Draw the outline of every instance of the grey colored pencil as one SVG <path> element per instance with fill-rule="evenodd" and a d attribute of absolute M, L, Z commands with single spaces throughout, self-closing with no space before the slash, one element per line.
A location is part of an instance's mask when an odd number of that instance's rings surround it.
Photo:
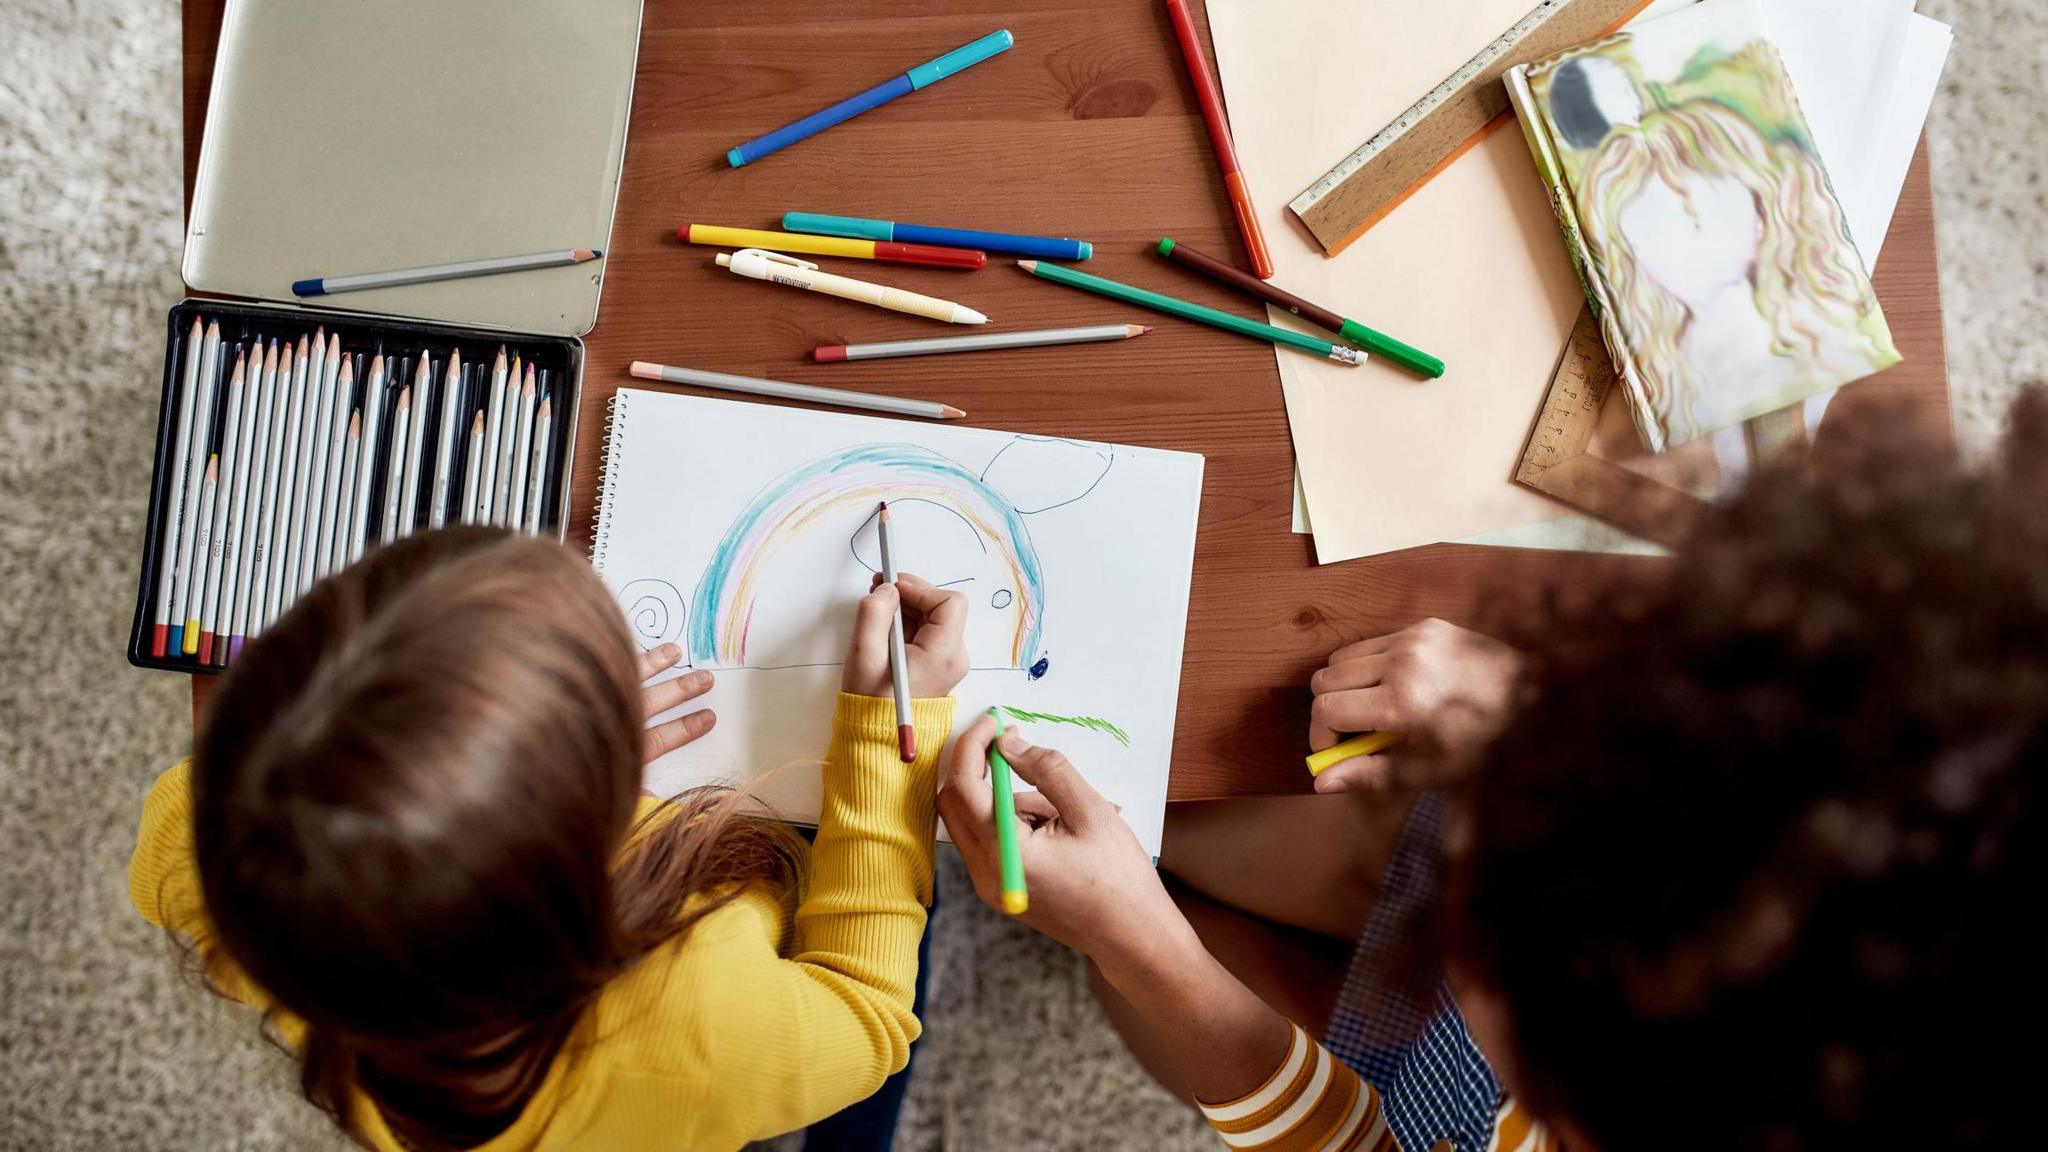
<path fill-rule="evenodd" d="M 194 408 L 195 419 L 191 427 L 184 500 L 187 513 L 181 526 L 177 577 L 173 595 L 173 623 L 182 626 L 181 651 L 190 652 L 197 644 L 198 593 L 203 586 L 204 558 L 210 539 L 210 518 L 200 506 L 206 468 L 211 459 L 213 417 L 217 405 L 220 337 L 218 320 L 208 323 L 201 354 L 198 398 Z"/>
<path fill-rule="evenodd" d="M 216 636 L 217 662 L 224 664 L 232 653 L 227 641 L 243 634 L 244 616 L 250 585 L 252 550 L 263 453 L 260 427 L 266 378 L 274 384 L 276 360 L 274 344 L 267 362 L 260 340 L 252 345 L 249 367 L 245 381 L 238 457 L 233 472 L 233 502 L 229 511 L 229 533 L 223 555 L 223 571 L 219 631 Z"/>
<path fill-rule="evenodd" d="M 960 419 L 967 414 L 962 410 L 943 404 L 708 371 L 636 361 L 630 365 L 630 374 L 637 378 L 730 391 L 933 419 Z"/>
<path fill-rule="evenodd" d="M 813 359 L 821 363 L 907 357 L 964 352 L 1117 341 L 1133 338 L 1152 331 L 1150 326 L 1132 324 L 1098 326 L 988 334 L 850 345 L 831 345 L 814 348 Z"/>
<path fill-rule="evenodd" d="M 255 497 L 258 511 L 252 546 L 250 591 L 242 636 L 252 638 L 262 633 L 269 620 L 273 569 L 282 563 L 273 546 L 276 540 L 288 399 L 294 370 L 292 345 L 288 342 L 277 348 L 276 373 L 266 381 L 266 414 L 259 417 L 264 445 L 260 476 L 260 497 Z"/>
<path fill-rule="evenodd" d="M 223 571 L 232 571 L 228 546 L 232 489 L 233 463 L 240 455 L 239 432 L 247 388 L 246 350 L 238 350 L 232 375 L 227 387 L 227 401 L 224 421 L 204 587 L 200 602 L 201 636 L 215 636 L 224 650 L 226 637 L 221 628 L 224 624 L 221 615 Z"/>
<path fill-rule="evenodd" d="M 350 549 L 355 535 L 354 524 L 361 521 L 356 503 L 357 488 L 352 479 L 345 479 L 339 498 L 334 535 L 334 571 L 344 568 L 350 559 Z M 353 477 L 358 470 L 363 453 L 362 432 L 362 413 L 360 409 L 352 409 L 344 436 L 344 445 L 342 453 L 342 473 L 345 478 Z"/>
<path fill-rule="evenodd" d="M 526 366 L 523 382 L 516 378 L 508 380 L 505 418 L 497 446 L 496 479 L 490 499 L 490 523 L 497 526 L 514 526 L 515 495 L 523 484 L 523 473 L 517 467 L 522 430 L 529 430 L 535 401 L 536 366 L 529 362 Z"/>
<path fill-rule="evenodd" d="M 513 445 L 507 507 L 501 522 L 516 530 L 522 528 L 525 520 L 524 513 L 537 399 L 535 376 L 530 371 L 521 394 Z"/>
<path fill-rule="evenodd" d="M 584 263 L 602 257 L 602 249 L 569 249 L 456 262 L 404 269 L 331 277 L 320 277 L 296 281 L 291 285 L 294 295 L 304 297 L 317 296 L 462 278 L 501 274 Z"/>

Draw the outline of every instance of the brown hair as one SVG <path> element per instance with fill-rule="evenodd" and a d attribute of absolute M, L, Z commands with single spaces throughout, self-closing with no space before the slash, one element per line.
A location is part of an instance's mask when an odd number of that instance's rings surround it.
<path fill-rule="evenodd" d="M 601 988 L 641 957 L 757 882 L 794 889 L 797 856 L 786 828 L 739 813 L 736 793 L 689 792 L 636 835 L 630 827 L 640 792 L 643 716 L 635 651 L 614 601 L 589 567 L 558 544 L 491 530 L 461 527 L 402 540 L 321 583 L 239 657 L 214 698 L 196 747 L 192 776 L 198 867 L 215 942 L 285 1010 L 305 1020 L 301 1083 L 307 1097 L 361 1140 L 354 1093 L 362 1092 L 410 1145 L 429 1150 L 472 1147 L 515 1121 Z"/>
<path fill-rule="evenodd" d="M 1807 463 L 1766 470 L 1707 521 L 1676 562 L 1554 611 L 1532 654 L 1524 698 L 1469 794 L 1470 846 L 1458 871 L 1458 953 L 1506 1001 L 1525 1100 L 1606 1148 L 2016 1148 L 2037 1140 L 2029 1041 L 2048 1023 L 2047 947 L 2037 919 L 2048 877 L 2041 789 L 2048 758 L 2048 396 L 2035 391 L 2016 404 L 2002 461 L 1982 473 L 1963 469 L 1945 448 L 1889 432 L 1886 418 L 1867 421 Z"/>

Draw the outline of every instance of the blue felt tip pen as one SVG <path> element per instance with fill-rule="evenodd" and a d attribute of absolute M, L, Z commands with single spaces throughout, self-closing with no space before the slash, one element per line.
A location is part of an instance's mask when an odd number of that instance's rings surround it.
<path fill-rule="evenodd" d="M 729 150 L 726 157 L 731 166 L 737 168 L 794 144 L 862 113 L 923 88 L 1009 49 L 1015 41 L 1009 30 L 998 30 L 845 100 Z"/>
<path fill-rule="evenodd" d="M 1092 244 L 1086 241 L 951 228 L 788 211 L 783 216 L 783 229 L 792 232 L 975 249 L 1039 258 L 1067 261 L 1089 260 L 1092 255 Z"/>

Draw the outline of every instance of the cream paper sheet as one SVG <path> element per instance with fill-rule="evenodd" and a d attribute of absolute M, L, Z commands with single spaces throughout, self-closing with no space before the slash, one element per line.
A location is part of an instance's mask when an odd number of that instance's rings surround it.
<path fill-rule="evenodd" d="M 1355 370 L 1291 354 L 1280 359 L 1281 378 L 1319 560 L 1327 563 L 1558 518 L 1568 510 L 1511 483 L 1510 475 L 1559 352 L 1581 306 L 1581 294 L 1526 148 L 1515 131 L 1498 131 L 1334 260 L 1325 258 L 1285 209 L 1289 200 L 1359 142 L 1359 125 L 1386 123 L 1528 11 L 1528 0 L 1482 0 L 1424 7 L 1398 0 L 1278 5 L 1251 0 L 1210 0 L 1209 16 L 1238 151 L 1273 247 L 1278 284 L 1447 360 L 1446 377 L 1428 382 L 1378 360 Z M 1350 66 L 1328 66 L 1335 45 Z"/>

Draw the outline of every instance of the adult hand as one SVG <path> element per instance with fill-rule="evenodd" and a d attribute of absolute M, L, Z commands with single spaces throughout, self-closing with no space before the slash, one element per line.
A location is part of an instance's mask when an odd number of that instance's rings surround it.
<path fill-rule="evenodd" d="M 1015 727 L 996 740 L 994 720 L 986 715 L 958 735 L 937 799 L 938 810 L 967 865 L 978 896 L 991 907 L 1001 907 L 1000 866 L 987 754 L 992 739 L 1017 776 L 1040 791 L 1016 795 L 1017 834 L 1030 896 L 1023 922 L 1111 969 L 1173 947 L 1199 946 L 1189 925 L 1167 893 L 1152 862 L 1117 811 L 1058 751 L 1032 746 Z"/>
<path fill-rule="evenodd" d="M 854 631 L 843 674 L 843 689 L 850 694 L 884 698 L 893 695 L 889 634 L 899 602 L 904 616 L 908 687 L 915 699 L 947 697 L 969 669 L 964 636 L 968 610 L 966 598 L 958 592 L 942 589 L 914 575 L 900 572 L 895 585 L 885 584 L 876 573 L 870 591 L 857 605 Z"/>
<path fill-rule="evenodd" d="M 1337 650 L 1312 679 L 1311 750 L 1325 750 L 1354 733 L 1389 732 L 1403 736 L 1401 742 L 1379 754 L 1347 760 L 1324 771 L 1315 782 L 1317 792 L 1435 788 L 1461 780 L 1476 767 L 1476 757 L 1505 722 L 1521 658 L 1516 650 L 1494 639 L 1431 618 L 1397 632 L 1364 640 Z"/>
<path fill-rule="evenodd" d="M 643 761 L 650 762 L 705 735 L 716 723 L 716 714 L 708 709 L 700 709 L 646 729 L 643 738 Z M 649 719 L 708 692 L 715 683 L 711 670 L 698 669 L 659 683 L 647 685 L 643 691 L 645 715 Z M 639 674 L 644 682 L 677 664 L 683 655 L 678 644 L 669 643 L 643 653 L 639 659 Z"/>

